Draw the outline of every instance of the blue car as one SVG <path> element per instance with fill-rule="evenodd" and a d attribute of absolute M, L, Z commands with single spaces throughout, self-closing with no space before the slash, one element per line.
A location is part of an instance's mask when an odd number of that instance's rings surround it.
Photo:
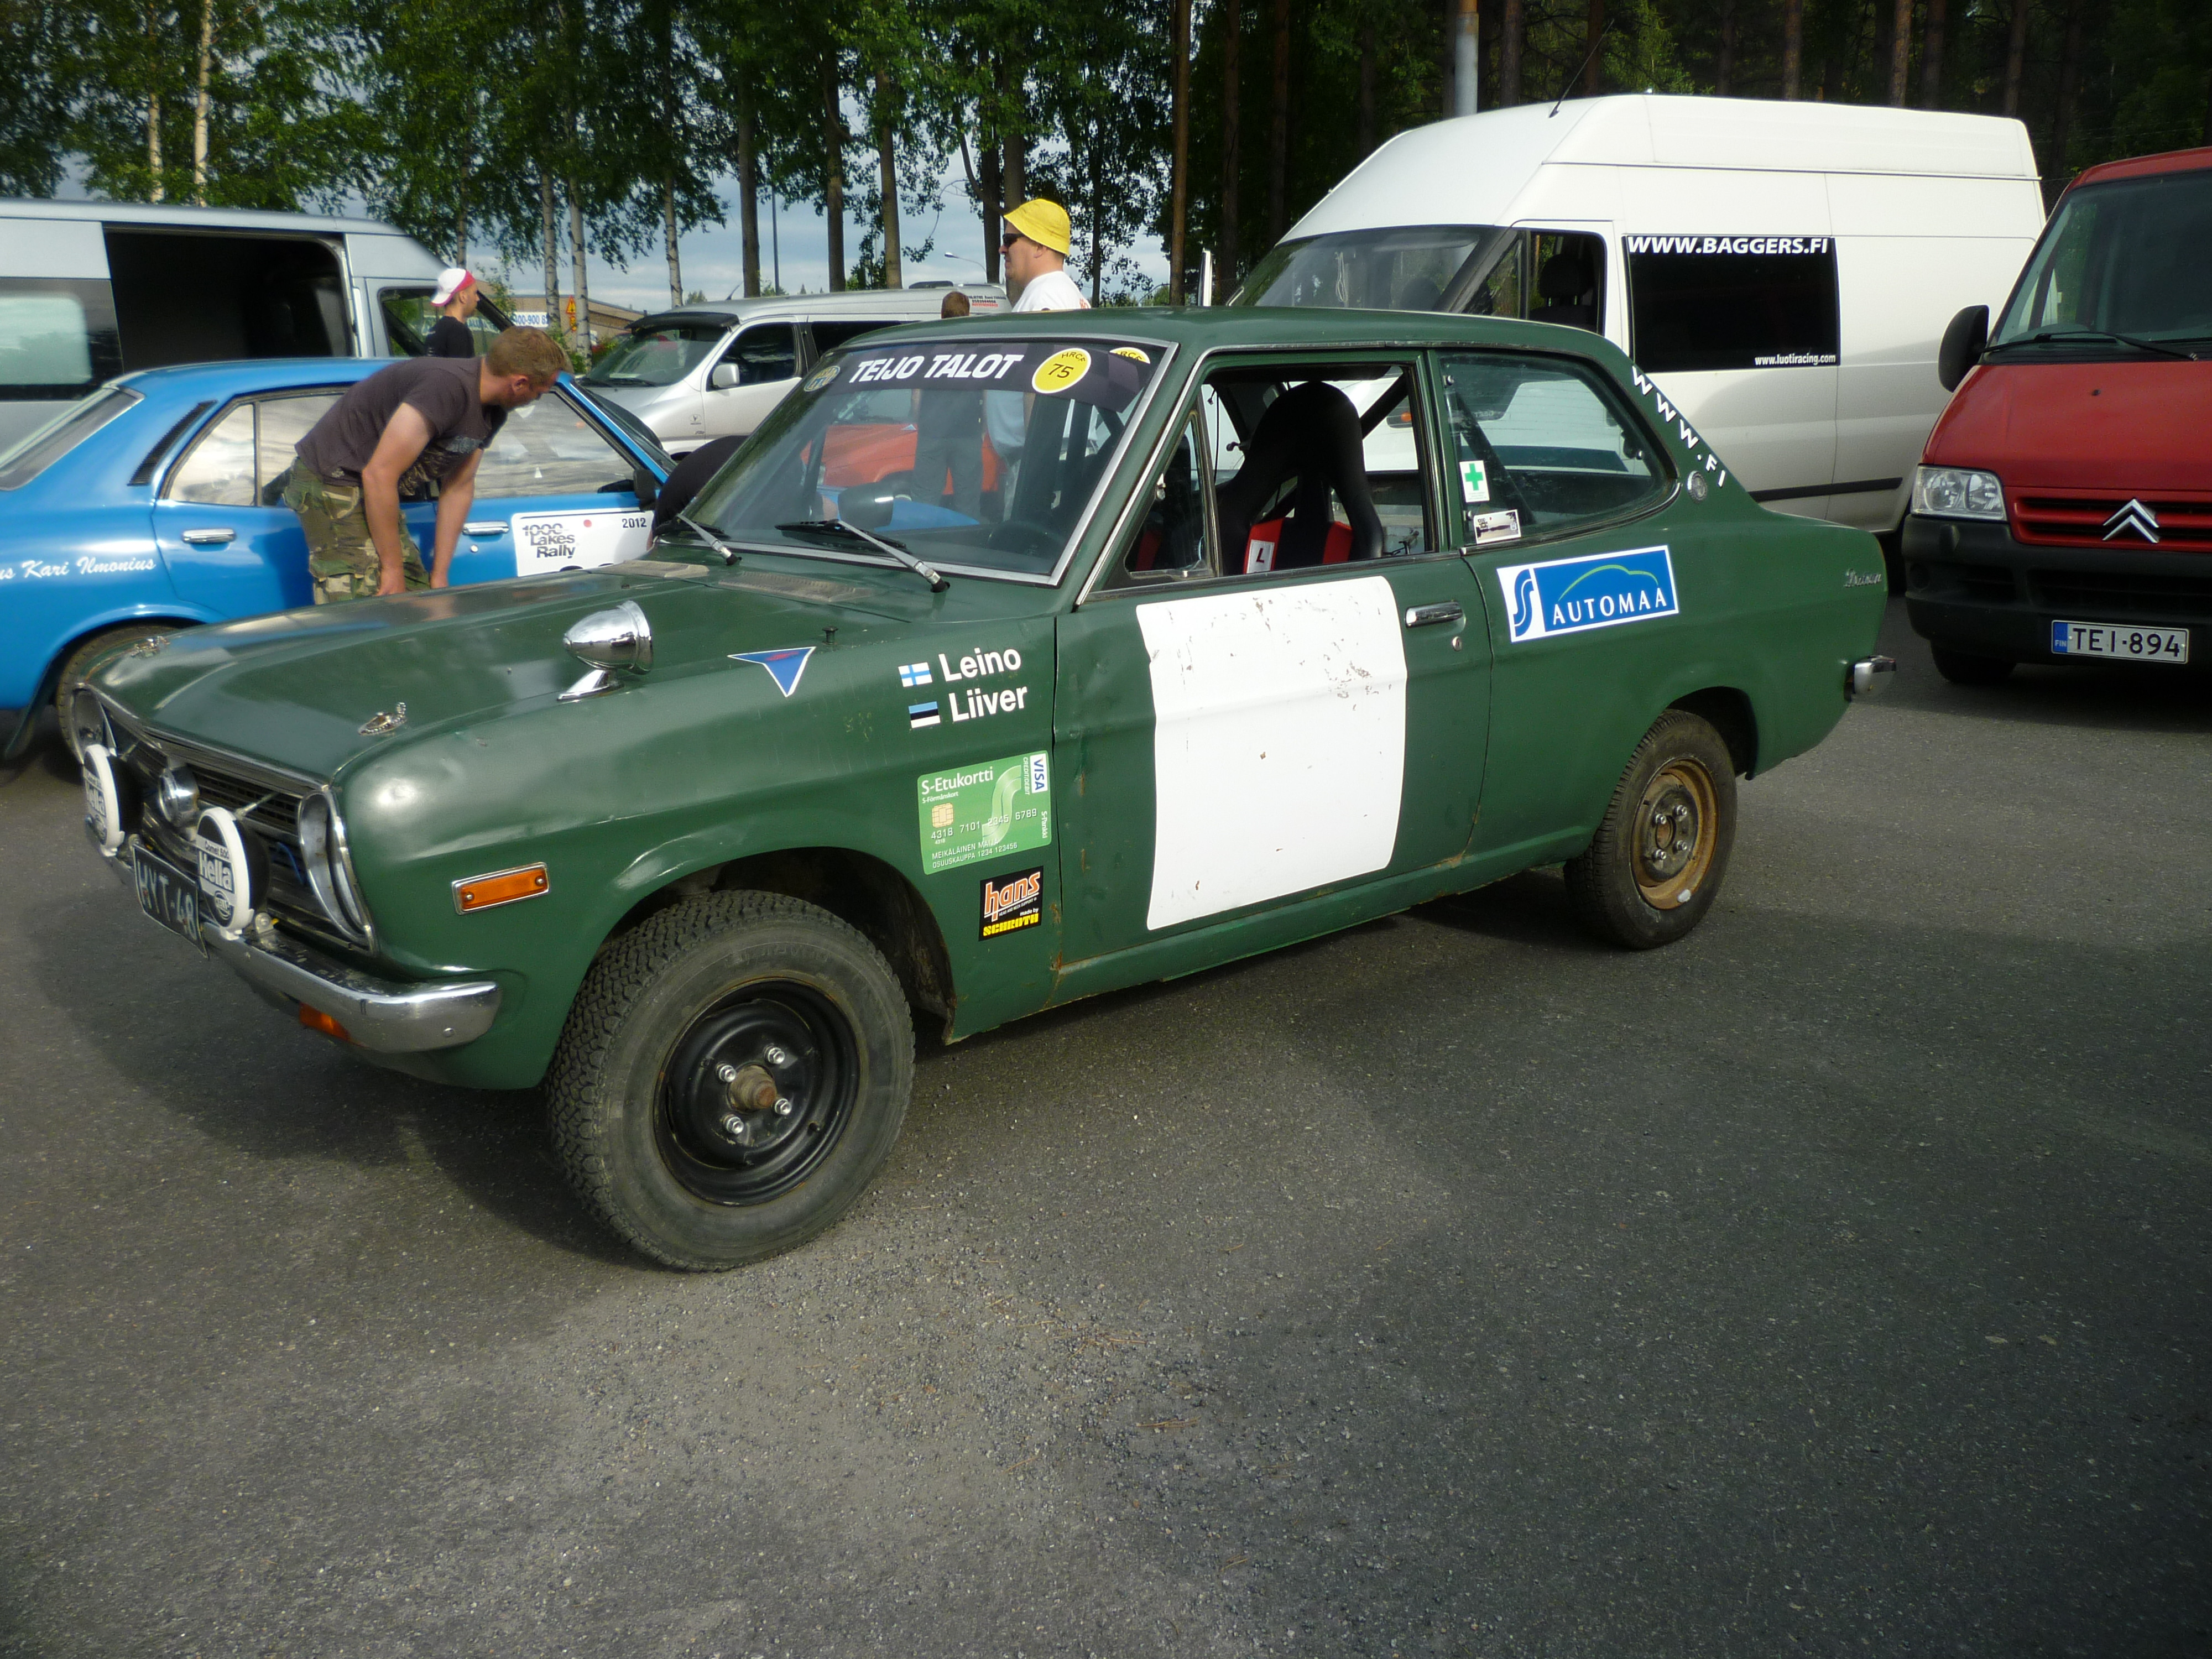
<path fill-rule="evenodd" d="M 277 477 L 294 459 L 294 446 L 346 388 L 392 360 L 320 359 L 258 361 L 156 368 L 118 379 L 0 457 L 0 732 L 14 728 L 0 759 L 12 759 L 27 746 L 41 708 L 103 657 L 154 634 L 308 605 L 312 599 L 305 543 L 296 516 L 276 499 Z M 598 404 L 565 377 L 544 398 L 511 414 L 477 468 L 475 500 L 451 568 L 454 584 L 476 583 L 637 557 L 648 543 L 650 503 L 673 463 L 635 417 Z M 432 545 L 436 502 L 405 502 L 402 511 L 427 560 Z"/>

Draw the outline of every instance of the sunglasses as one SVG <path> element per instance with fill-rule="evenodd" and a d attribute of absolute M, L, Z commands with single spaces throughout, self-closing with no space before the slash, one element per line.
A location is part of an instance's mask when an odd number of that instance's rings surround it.
<path fill-rule="evenodd" d="M 1013 233 L 1004 236 L 1000 245 L 1001 252 L 1011 252 L 1017 244 L 1025 240 L 1020 234 Z"/>

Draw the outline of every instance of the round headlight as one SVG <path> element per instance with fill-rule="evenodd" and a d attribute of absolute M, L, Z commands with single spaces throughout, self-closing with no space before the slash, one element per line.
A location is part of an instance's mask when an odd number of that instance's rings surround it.
<path fill-rule="evenodd" d="M 223 937 L 236 939 L 252 921 L 257 904 L 266 888 L 267 855 L 260 840 L 226 809 L 211 808 L 201 817 L 194 845 L 198 859 L 198 885 L 204 913 Z"/>
<path fill-rule="evenodd" d="M 357 939 L 368 933 L 365 910 L 353 886 L 335 816 L 327 796 L 318 793 L 302 802 L 298 815 L 302 854 L 309 885 L 325 915 L 341 933 Z"/>
<path fill-rule="evenodd" d="M 104 744 L 91 742 L 80 751 L 86 807 L 85 823 L 87 835 L 104 854 L 112 856 L 119 853 L 129 835 L 128 811 L 131 797 L 127 775 L 116 765 L 112 755 Z"/>
<path fill-rule="evenodd" d="M 156 805 L 163 818 L 179 831 L 191 834 L 198 822 L 200 812 L 199 791 L 197 779 L 191 768 L 181 763 L 173 763 L 162 775 L 156 788 Z"/>

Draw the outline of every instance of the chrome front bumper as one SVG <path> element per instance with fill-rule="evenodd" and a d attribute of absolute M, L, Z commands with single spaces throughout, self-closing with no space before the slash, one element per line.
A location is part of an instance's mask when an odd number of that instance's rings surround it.
<path fill-rule="evenodd" d="M 264 923 L 234 940 L 201 924 L 203 950 L 232 967 L 263 1000 L 292 1015 L 303 1005 L 337 1021 L 354 1046 L 379 1054 L 420 1053 L 459 1047 L 483 1036 L 496 1018 L 501 1000 L 501 988 L 490 979 L 407 982 L 387 981 L 349 966 Z M 133 885 L 127 842 L 122 854 L 108 860 L 127 888 Z"/>
<path fill-rule="evenodd" d="M 1876 695 L 1885 689 L 1896 671 L 1897 664 L 1893 658 L 1878 655 L 1856 660 L 1848 665 L 1845 681 L 1846 697 L 1856 700 Z"/>

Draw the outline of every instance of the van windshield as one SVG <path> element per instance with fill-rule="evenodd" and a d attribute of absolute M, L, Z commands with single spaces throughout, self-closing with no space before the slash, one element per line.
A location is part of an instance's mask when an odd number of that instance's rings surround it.
<path fill-rule="evenodd" d="M 1231 303 L 1242 306 L 1291 306 L 1431 311 L 1465 304 L 1476 276 L 1515 235 L 1510 228 L 1487 226 L 1430 226 L 1370 229 L 1338 233 L 1279 244 L 1261 259 Z"/>
<path fill-rule="evenodd" d="M 2204 276 L 2212 267 L 2212 170 L 2148 176 L 2095 185 L 2069 193 L 2039 241 L 1990 342 L 1990 349 L 2118 356 L 2141 355 L 2133 340 L 2173 347 L 2212 340 L 2212 287 Z"/>
<path fill-rule="evenodd" d="M 890 564 L 871 537 L 949 572 L 1057 580 L 1075 532 L 1110 468 L 1153 377 L 1158 349 L 1076 336 L 979 338 L 965 333 L 957 344 L 912 343 L 851 349 L 819 363 L 700 495 L 687 516 L 741 547 Z"/>
<path fill-rule="evenodd" d="M 627 331 L 605 354 L 583 381 L 591 386 L 668 386 L 680 380 L 712 352 L 728 331 L 722 324 L 672 323 Z"/>

